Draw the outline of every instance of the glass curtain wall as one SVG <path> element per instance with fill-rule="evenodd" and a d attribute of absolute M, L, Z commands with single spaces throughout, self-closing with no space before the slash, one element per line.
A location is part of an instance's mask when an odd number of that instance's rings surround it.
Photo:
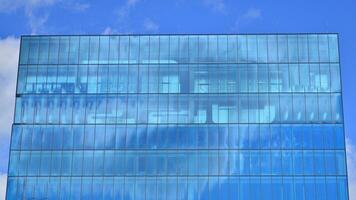
<path fill-rule="evenodd" d="M 348 199 L 347 180 L 338 41 L 337 34 L 260 34 L 256 35 L 126 35 L 104 36 L 22 36 L 19 62 L 15 114 L 12 130 L 7 195 L 7 199 L 236 199 L 337 199 L 341 200 Z"/>

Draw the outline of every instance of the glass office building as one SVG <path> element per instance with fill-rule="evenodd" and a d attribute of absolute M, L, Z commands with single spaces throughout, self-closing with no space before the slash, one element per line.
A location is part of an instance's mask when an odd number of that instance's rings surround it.
<path fill-rule="evenodd" d="M 12 130 L 8 178 L 7 199 L 126 199 L 145 200 L 218 199 L 329 200 L 346 200 L 348 196 L 338 42 L 338 34 L 259 34 L 255 35 L 124 35 L 102 36 L 23 36 L 21 42 L 14 122 Z"/>

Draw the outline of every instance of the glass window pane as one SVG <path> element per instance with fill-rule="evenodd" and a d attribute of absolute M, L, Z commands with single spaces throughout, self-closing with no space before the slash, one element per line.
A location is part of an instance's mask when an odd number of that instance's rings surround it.
<path fill-rule="evenodd" d="M 268 51 L 267 46 L 268 48 L 267 41 L 267 36 L 265 35 L 257 35 L 258 54 L 258 62 L 266 63 L 268 58 Z"/>
<path fill-rule="evenodd" d="M 288 62 L 288 44 L 287 35 L 279 35 L 277 36 L 278 38 L 278 61 L 281 62 Z"/>
<path fill-rule="evenodd" d="M 307 94 L 306 97 L 306 104 L 305 102 L 306 108 L 306 120 L 312 122 L 317 122 L 319 120 L 318 117 L 318 100 L 317 95 L 311 94 Z"/>
<path fill-rule="evenodd" d="M 347 179 L 344 177 L 339 177 L 337 181 L 338 181 L 338 191 L 339 199 L 346 199 L 350 198 L 348 196 L 348 186 Z"/>
<path fill-rule="evenodd" d="M 338 35 L 334 34 L 330 34 L 332 35 L 328 35 L 329 43 L 329 48 L 330 62 L 339 62 L 339 57 L 338 40 Z"/>
<path fill-rule="evenodd" d="M 320 94 L 318 99 L 319 109 L 319 120 L 323 122 L 327 122 L 331 121 L 332 116 L 330 102 L 330 95 Z"/>
<path fill-rule="evenodd" d="M 119 48 L 120 50 L 119 41 L 119 37 L 117 36 L 109 36 L 109 47 L 110 45 L 109 52 L 109 64 L 118 64 L 119 59 L 118 55 L 119 57 Z"/>
<path fill-rule="evenodd" d="M 61 36 L 60 38 L 59 45 L 59 55 L 58 60 L 59 58 L 58 63 L 61 64 L 68 64 L 69 52 L 69 37 L 65 36 Z"/>
<path fill-rule="evenodd" d="M 217 39 L 218 41 L 218 62 L 225 63 L 226 63 L 228 58 L 227 59 L 228 55 L 228 45 L 227 41 L 228 43 L 227 36 L 225 35 L 219 35 Z"/>
<path fill-rule="evenodd" d="M 329 48 L 328 39 L 328 35 L 324 34 L 318 36 L 319 44 L 319 50 L 320 62 L 329 62 Z"/>
<path fill-rule="evenodd" d="M 209 35 L 208 38 L 208 53 L 210 60 L 210 62 L 217 62 L 218 60 L 218 43 L 217 36 L 213 35 Z M 193 47 L 192 49 L 190 45 L 189 51 L 190 50 L 193 49 Z M 189 43 L 191 44 L 190 41 Z M 190 38 L 192 38 L 191 36 Z"/>
<path fill-rule="evenodd" d="M 327 177 L 326 180 L 326 190 L 327 200 L 337 199 L 337 182 L 335 177 Z"/>
<path fill-rule="evenodd" d="M 257 57 L 257 39 L 256 35 L 249 35 L 245 36 L 247 37 L 247 48 L 248 62 L 250 63 L 254 63 L 258 62 Z"/>
<path fill-rule="evenodd" d="M 318 36 L 316 35 L 308 35 L 308 44 L 309 58 L 309 62 L 318 62 L 319 60 L 319 51 L 318 40 Z"/>
<path fill-rule="evenodd" d="M 238 52 L 237 50 L 238 56 L 238 62 L 241 63 L 246 63 L 248 62 L 247 53 L 248 49 L 247 48 L 247 37 L 243 35 L 239 35 L 237 36 Z"/>
<path fill-rule="evenodd" d="M 235 63 L 237 62 L 237 51 L 238 47 L 237 40 L 237 36 L 232 35 L 228 35 L 227 38 L 227 46 L 228 62 Z"/>
<path fill-rule="evenodd" d="M 306 35 L 299 35 L 298 38 L 298 45 L 299 57 L 298 55 L 299 59 L 299 62 L 307 62 L 309 61 L 309 57 L 308 54 L 309 56 L 308 45 L 308 36 Z"/>
<path fill-rule="evenodd" d="M 109 36 L 101 36 L 99 37 L 100 43 L 99 59 L 99 63 L 101 64 L 105 64 L 109 63 L 109 54 L 110 40 Z"/>
<path fill-rule="evenodd" d="M 71 36 L 73 37 L 70 37 L 70 42 L 69 55 L 69 59 L 68 63 L 71 64 L 76 64 L 78 63 L 79 47 L 79 37 L 75 36 Z"/>
<path fill-rule="evenodd" d="M 32 38 L 31 37 L 30 44 L 30 49 L 28 57 L 28 64 L 36 64 L 38 63 L 39 47 L 40 38 L 36 37 Z"/>
<path fill-rule="evenodd" d="M 90 39 L 89 57 L 89 64 L 99 64 L 99 46 L 100 48 L 99 41 L 100 43 L 99 38 L 98 36 L 91 36 Z"/>
<path fill-rule="evenodd" d="M 278 53 L 277 36 L 275 35 L 268 35 L 267 38 L 268 42 L 267 46 L 268 44 L 268 62 L 272 63 L 276 63 L 278 60 Z"/>
<path fill-rule="evenodd" d="M 90 44 L 90 37 L 88 36 L 81 36 L 80 39 L 80 45 L 79 58 L 79 62 L 77 63 L 82 64 L 88 64 L 89 62 L 89 52 L 90 48 L 89 50 Z"/>
<path fill-rule="evenodd" d="M 293 112 L 292 108 L 289 104 L 294 101 L 292 101 L 292 97 L 291 95 L 281 94 L 280 97 L 280 105 L 281 121 L 285 122 L 289 122 L 293 121 Z"/>
<path fill-rule="evenodd" d="M 340 94 L 332 94 L 331 97 L 331 110 L 333 111 L 332 116 L 332 121 L 334 122 L 341 123 L 343 120 L 342 103 L 342 99 Z"/>
<path fill-rule="evenodd" d="M 38 63 L 41 64 L 46 64 L 48 63 L 49 47 L 49 38 L 47 37 L 41 37 L 39 40 L 39 54 Z"/>
<path fill-rule="evenodd" d="M 331 75 L 330 77 L 331 81 L 330 79 L 331 85 L 331 92 L 339 92 L 341 91 L 340 74 L 339 64 L 330 64 L 330 75 Z"/>
<path fill-rule="evenodd" d="M 336 153 L 336 160 L 337 174 L 340 175 L 346 175 L 346 164 L 345 155 L 346 157 L 345 151 L 338 151 L 334 152 Z"/>
<path fill-rule="evenodd" d="M 298 94 L 293 96 L 293 121 L 298 122 L 304 122 L 305 120 L 305 96 L 301 94 Z"/>
<path fill-rule="evenodd" d="M 31 48 L 30 43 L 31 39 L 27 37 L 21 37 L 21 45 L 20 49 L 21 53 L 19 60 L 19 63 L 22 64 L 26 64 L 28 63 L 28 59 L 30 51 L 30 46 Z"/>
<path fill-rule="evenodd" d="M 289 62 L 294 62 L 292 63 L 298 62 L 298 36 L 296 35 L 288 35 L 288 50 Z"/>

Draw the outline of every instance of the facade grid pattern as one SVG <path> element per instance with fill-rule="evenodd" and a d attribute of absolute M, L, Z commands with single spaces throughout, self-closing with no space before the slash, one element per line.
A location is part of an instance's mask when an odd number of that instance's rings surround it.
<path fill-rule="evenodd" d="M 348 199 L 347 179 L 338 42 L 337 34 L 262 34 L 258 35 L 130 35 L 96 36 L 23 36 L 21 41 L 14 122 L 12 130 L 8 178 L 7 199 L 297 199 Z"/>

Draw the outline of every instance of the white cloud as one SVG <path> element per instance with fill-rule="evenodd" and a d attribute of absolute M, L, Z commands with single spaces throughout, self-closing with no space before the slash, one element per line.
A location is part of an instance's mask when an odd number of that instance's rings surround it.
<path fill-rule="evenodd" d="M 155 22 L 152 20 L 148 18 L 147 17 L 144 21 L 143 25 L 145 30 L 149 32 L 154 32 L 158 31 L 159 27 L 159 25 Z"/>
<path fill-rule="evenodd" d="M 31 30 L 31 34 L 37 34 L 38 32 L 42 32 L 44 26 L 48 19 L 49 14 L 45 14 L 41 16 L 38 16 L 32 13 L 31 13 L 29 14 L 28 15 L 28 22 Z"/>
<path fill-rule="evenodd" d="M 124 20 L 128 15 L 129 17 L 129 15 L 131 11 L 140 1 L 141 0 L 126 0 L 126 1 L 123 5 L 119 7 L 117 11 L 119 18 L 119 20 Z"/>
<path fill-rule="evenodd" d="M 3 12 L 11 12 L 18 9 L 24 8 L 26 11 L 27 12 L 32 12 L 34 8 L 35 9 L 41 7 L 51 6 L 52 5 L 58 2 L 60 0 L 0 0 L 0 11 Z"/>
<path fill-rule="evenodd" d="M 226 8 L 226 4 L 225 4 L 224 0 L 205 0 L 203 1 L 206 6 L 210 8 L 215 12 L 222 13 L 222 14 L 226 14 L 227 12 Z"/>
<path fill-rule="evenodd" d="M 78 12 L 83 12 L 90 8 L 91 5 L 87 3 L 86 3 L 72 2 L 74 3 L 69 3 L 64 7 L 70 10 L 72 10 Z"/>
<path fill-rule="evenodd" d="M 348 199 L 356 199 L 356 148 L 355 144 L 352 143 L 350 139 L 347 138 L 346 141 L 346 145 L 347 161 L 348 173 L 349 191 L 350 198 Z"/>
<path fill-rule="evenodd" d="M 5 199 L 6 191 L 7 179 L 7 175 L 5 174 L 1 174 L 0 177 L 0 199 Z"/>
<path fill-rule="evenodd" d="M 140 0 L 127 0 L 127 5 L 131 6 L 135 6 Z"/>
<path fill-rule="evenodd" d="M 37 9 L 52 6 L 58 3 L 61 3 L 66 9 L 70 10 L 83 11 L 87 10 L 90 6 L 90 4 L 88 3 L 81 3 L 74 0 L 0 0 L 0 12 L 11 12 L 15 10 L 24 8 L 26 12 L 30 13 Z M 133 1 L 138 1 L 136 0 L 130 0 Z"/>
<path fill-rule="evenodd" d="M 254 21 L 262 18 L 262 12 L 260 9 L 254 8 L 250 8 L 243 13 L 243 14 L 238 16 L 236 20 L 234 25 L 233 25 L 231 29 L 235 32 L 235 31 L 239 31 L 239 29 L 243 26 L 248 24 Z"/>
<path fill-rule="evenodd" d="M 120 27 L 121 29 L 119 30 L 110 26 L 107 26 L 102 32 L 103 35 L 121 34 L 131 34 L 134 32 L 129 30 L 127 29 L 126 31 L 124 28 Z"/>
<path fill-rule="evenodd" d="M 7 143 L 9 140 L 11 132 L 11 127 L 13 116 L 14 106 L 15 102 L 16 80 L 17 66 L 18 62 L 19 50 L 19 45 L 20 39 L 13 37 L 8 37 L 4 38 L 0 38 L 0 83 L 1 87 L 0 94 L 0 111 L 1 109 L 0 118 L 0 138 L 3 142 Z M 2 170 L 6 169 L 7 161 L 7 154 L 9 145 L 4 145 L 0 149 L 2 151 L 7 151 L 5 152 L 1 152 L 0 165 Z M 0 199 L 5 199 L 6 189 L 6 183 L 7 181 L 6 174 L 0 174 Z"/>
<path fill-rule="evenodd" d="M 245 19 L 256 19 L 261 17 L 262 16 L 261 14 L 261 10 L 259 9 L 253 8 L 249 8 L 251 9 L 248 9 L 246 13 L 242 16 Z"/>
<path fill-rule="evenodd" d="M 19 52 L 19 38 L 9 37 L 0 40 L 0 83 L 1 87 L 0 94 L 0 108 L 1 112 L 0 119 L 0 136 L 6 135 L 10 135 L 12 121 L 13 117 L 14 105 L 15 101 L 16 81 L 16 76 L 18 60 Z"/>
<path fill-rule="evenodd" d="M 43 25 L 47 22 L 48 18 L 48 13 L 46 12 L 38 12 L 39 9 L 51 6 L 59 2 L 61 0 L 0 0 L 0 12 L 8 13 L 21 9 L 23 9 L 27 18 L 29 27 L 30 27 L 31 33 L 31 34 L 35 34 L 40 30 L 42 29 Z"/>
<path fill-rule="evenodd" d="M 49 14 L 48 8 L 55 5 L 60 3 L 66 9 L 75 11 L 80 12 L 87 10 L 91 5 L 87 3 L 80 3 L 73 0 L 66 0 L 68 1 L 60 0 L 0 0 L 0 13 L 10 13 L 14 11 L 23 9 L 28 21 L 29 26 L 32 34 L 36 34 L 39 32 L 44 32 L 44 24 L 48 21 L 50 13 Z"/>
<path fill-rule="evenodd" d="M 109 35 L 115 33 L 116 31 L 112 28 L 108 26 L 109 27 L 106 27 L 102 33 L 102 34 L 107 35 Z"/>

